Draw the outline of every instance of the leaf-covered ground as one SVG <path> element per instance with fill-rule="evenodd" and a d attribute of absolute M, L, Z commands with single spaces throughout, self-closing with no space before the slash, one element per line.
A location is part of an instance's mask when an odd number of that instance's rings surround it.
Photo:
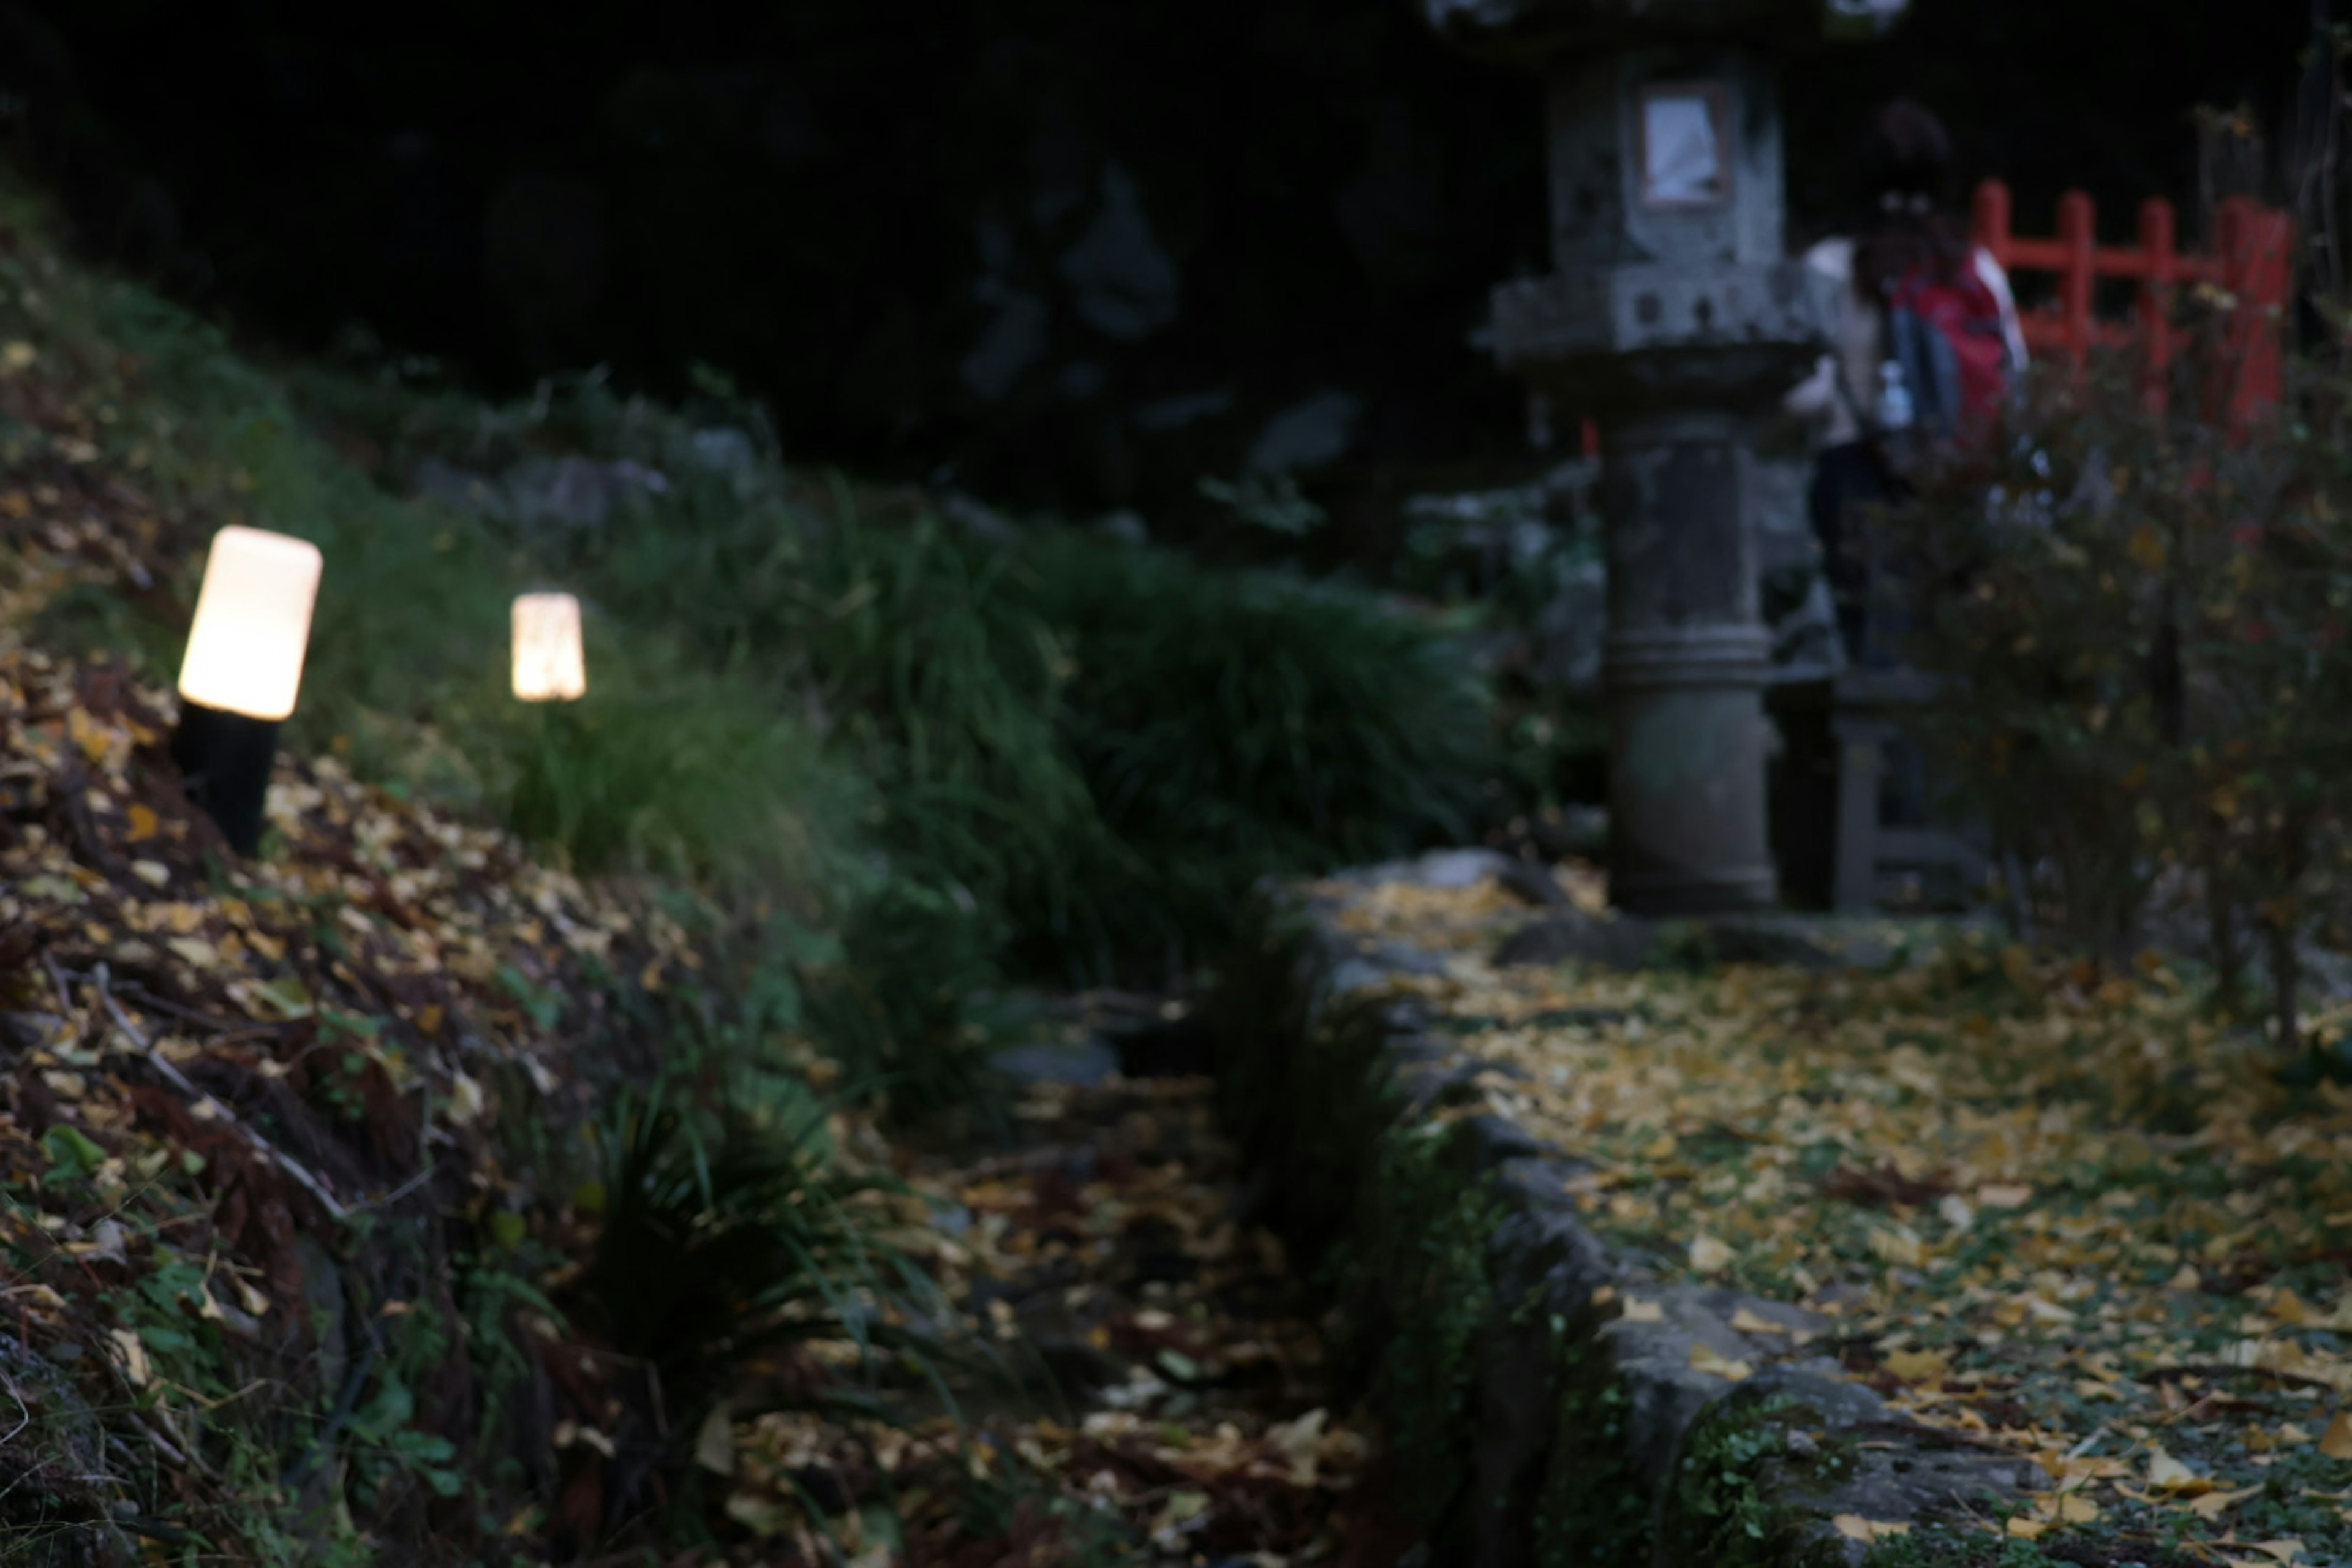
<path fill-rule="evenodd" d="M 1496 968 L 1484 958 L 1514 900 L 1493 884 L 1458 890 L 1393 887 L 1356 904 L 1358 926 L 1458 952 L 1447 975 L 1407 984 L 1455 1023 L 1457 1049 L 1492 1063 L 1485 1105 L 1591 1163 L 1572 1185 L 1593 1226 L 1672 1278 L 1721 1280 L 1813 1308 L 1833 1327 L 1783 1355 L 1832 1353 L 1921 1421 L 2039 1460 L 2047 1484 L 2027 1512 L 1974 1527 L 2058 1551 L 2078 1539 L 2229 1563 L 2352 1563 L 2352 1094 L 2331 1086 L 2300 1096 L 2279 1086 L 2274 1052 L 2207 1016 L 2191 987 L 2154 958 L 2118 975 L 1956 933 L 1876 970 Z"/>
<path fill-rule="evenodd" d="M 1253 1565 L 1391 1563 L 1399 1545 L 1349 1500 L 1372 1445 L 1328 1405 L 1313 1300 L 1288 1268 L 1279 1241 L 1240 1214 L 1237 1159 L 1216 1131 L 1208 1083 L 1199 1079 L 1115 1079 L 1097 1089 L 1034 1085 L 1015 1104 L 1011 1139 L 924 1155 L 909 1174 L 937 1228 L 929 1244 L 941 1281 L 987 1352 L 950 1372 L 957 1413 L 903 1426 L 823 1420 L 808 1413 L 750 1415 L 706 1435 L 701 1458 L 728 1490 L 722 1511 L 752 1537 L 728 1562 L 819 1562 L 828 1538 L 856 1561 L 982 1565 L 1111 1563 Z"/>
<path fill-rule="evenodd" d="M 498 1253 L 570 1212 L 575 1172 L 557 1152 L 627 1057 L 614 979 L 656 990 L 698 961 L 668 920 L 529 862 L 508 843 L 357 784 L 331 763 L 284 763 L 271 798 L 272 858 L 236 868 L 161 755 L 169 727 L 163 700 L 107 668 L 77 668 L 19 649 L 0 652 L 0 1385 L 23 1416 L 0 1442 L 0 1536 L 16 1553 L 111 1514 L 120 1530 L 84 1540 L 95 1561 L 135 1540 L 259 1563 L 307 1527 L 317 1552 L 375 1525 L 393 1539 L 471 1531 L 463 1460 L 492 1389 L 466 1352 L 537 1292 L 520 1274 L 508 1298 L 454 1295 L 446 1250 L 477 1233 Z M 341 1516 L 299 1525 L 319 1463 L 354 1444 Z M 268 1468 L 269 1435 L 313 1461 Z"/>

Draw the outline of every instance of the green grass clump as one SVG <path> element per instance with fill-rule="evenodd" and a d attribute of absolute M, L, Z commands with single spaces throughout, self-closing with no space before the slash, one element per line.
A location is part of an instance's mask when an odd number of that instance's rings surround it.
<path fill-rule="evenodd" d="M 782 701 L 815 715 L 829 751 L 876 784 L 893 913 L 864 921 L 894 933 L 848 943 L 886 967 L 898 949 L 953 954 L 947 966 L 976 980 L 997 956 L 1017 975 L 1160 979 L 1213 952 L 1253 879 L 1387 856 L 1473 833 L 1481 784 L 1496 764 L 1486 692 L 1458 639 L 1366 594 L 1277 572 L 1232 573 L 1091 533 L 1040 527 L 1009 542 L 981 540 L 940 518 L 919 493 L 805 481 L 785 464 L 772 433 L 715 377 L 698 404 L 677 410 L 620 397 L 594 375 L 551 385 L 532 401 L 499 410 L 317 374 L 303 384 L 323 415 L 386 435 L 396 468 L 429 457 L 488 474 L 541 450 L 581 451 L 663 475 L 661 487 L 635 489 L 590 531 L 508 519 L 511 541 L 625 620 L 676 628 L 698 658 L 719 668 L 760 671 Z M 914 1003 L 852 1008 L 867 1026 Z M 929 996 L 929 984 L 879 989 Z"/>
<path fill-rule="evenodd" d="M 903 1339 L 882 1317 L 882 1306 L 929 1305 L 932 1289 L 918 1264 L 886 1245 L 887 1182 L 848 1173 L 824 1146 L 824 1107 L 810 1103 L 772 1115 L 752 1097 L 740 1097 L 709 1126 L 657 1088 L 644 1097 L 625 1096 L 598 1130 L 604 1163 L 596 1239 L 568 1301 L 617 1353 L 658 1369 L 670 1419 L 694 1415 L 752 1354 L 782 1344 L 824 1338 L 888 1346 Z"/>
<path fill-rule="evenodd" d="M 1172 552 L 1071 532 L 1040 538 L 1024 554 L 1034 604 L 1067 645 L 1076 667 L 1061 698 L 1060 731 L 1096 808 L 1123 853 L 1086 912 L 1100 955 L 1140 948 L 1194 954 L 1220 936 L 1252 881 L 1272 872 L 1319 869 L 1401 855 L 1431 841 L 1464 842 L 1474 834 L 1480 787 L 1494 763 L 1485 690 L 1458 644 L 1371 595 L 1276 572 L 1214 572 Z"/>
<path fill-rule="evenodd" d="M 583 868 L 630 868 L 750 898 L 790 891 L 798 908 L 826 888 L 842 896 L 856 886 L 850 833 L 867 795 L 863 781 L 831 763 L 808 729 L 737 682 L 700 674 L 672 658 L 652 668 L 601 660 L 597 689 L 584 701 L 499 713 L 498 772 L 487 781 L 509 826 L 530 841 L 556 846 Z"/>

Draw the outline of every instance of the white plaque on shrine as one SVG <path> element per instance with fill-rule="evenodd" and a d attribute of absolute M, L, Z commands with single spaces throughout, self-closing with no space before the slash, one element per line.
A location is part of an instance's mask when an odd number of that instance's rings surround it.
<path fill-rule="evenodd" d="M 1715 84 L 1662 84 L 1644 89 L 1641 100 L 1641 169 L 1643 204 L 1654 207 L 1720 206 L 1731 197 L 1724 90 Z"/>

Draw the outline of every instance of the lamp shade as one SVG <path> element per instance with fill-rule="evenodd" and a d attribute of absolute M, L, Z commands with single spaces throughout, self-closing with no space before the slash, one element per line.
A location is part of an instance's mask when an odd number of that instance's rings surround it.
<path fill-rule="evenodd" d="M 512 687 L 515 698 L 526 701 L 571 700 L 583 697 L 586 689 L 580 605 L 572 595 L 562 593 L 535 593 L 517 596 L 511 608 Z"/>
<path fill-rule="evenodd" d="M 269 721 L 282 721 L 294 711 L 323 563 L 320 549 L 305 541 L 233 524 L 218 531 L 210 548 L 178 685 L 183 699 L 205 707 Z"/>

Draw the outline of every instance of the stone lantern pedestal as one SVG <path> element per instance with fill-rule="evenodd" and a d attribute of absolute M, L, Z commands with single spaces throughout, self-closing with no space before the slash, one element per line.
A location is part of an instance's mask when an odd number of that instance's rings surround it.
<path fill-rule="evenodd" d="M 1492 301 L 1497 360 L 1562 405 L 1591 411 L 1601 425 L 1610 624 L 1602 675 L 1611 721 L 1612 896 L 1627 910 L 1654 915 L 1703 914 L 1771 905 L 1779 896 L 1767 823 L 1768 723 L 1761 705 L 1771 644 L 1758 602 L 1750 429 L 1818 356 L 1826 313 L 1822 281 L 1786 255 L 1780 115 L 1773 62 L 1779 49 L 1821 35 L 1816 0 L 1423 0 L 1433 26 L 1464 48 L 1540 70 L 1546 80 L 1553 274 L 1499 286 Z"/>

